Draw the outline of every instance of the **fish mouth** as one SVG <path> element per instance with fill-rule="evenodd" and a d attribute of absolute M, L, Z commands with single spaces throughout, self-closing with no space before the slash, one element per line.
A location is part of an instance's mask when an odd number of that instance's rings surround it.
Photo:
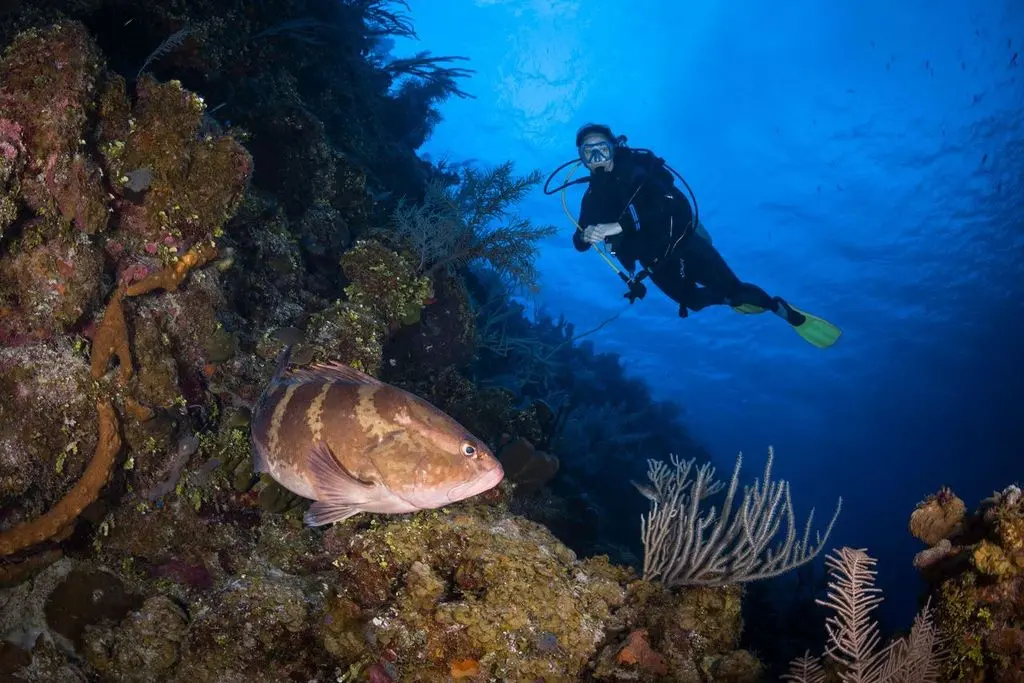
<path fill-rule="evenodd" d="M 455 502 L 466 499 L 484 492 L 498 485 L 504 477 L 504 471 L 499 463 L 495 467 L 482 473 L 475 478 L 456 486 L 449 490 L 447 496 L 450 502 Z"/>

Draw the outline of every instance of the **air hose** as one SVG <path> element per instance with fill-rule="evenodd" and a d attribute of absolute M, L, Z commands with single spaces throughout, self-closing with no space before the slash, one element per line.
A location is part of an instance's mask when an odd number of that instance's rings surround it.
<path fill-rule="evenodd" d="M 569 169 L 566 175 L 563 183 L 560 187 L 561 202 L 564 213 L 578 231 L 583 232 L 583 228 L 579 225 L 574 216 L 569 209 L 566 198 L 566 191 L 569 185 L 573 184 L 572 177 L 583 163 L 578 160 L 577 161 L 568 163 Z M 623 272 L 610 258 L 606 252 L 599 246 L 595 244 L 594 247 L 596 251 L 601 257 L 619 276 L 622 280 L 628 284 L 630 283 L 630 277 Z M 559 170 L 567 165 L 565 163 L 552 173 L 548 180 Z M 586 182 L 586 180 L 582 179 L 575 182 Z M 545 193 L 547 193 L 547 182 L 545 185 Z"/>
<path fill-rule="evenodd" d="M 584 228 L 578 223 L 569 209 L 566 198 L 566 190 L 571 185 L 590 182 L 588 178 L 573 179 L 573 176 L 582 164 L 582 160 L 576 159 L 564 163 L 559 166 L 548 176 L 543 189 L 546 195 L 550 195 L 556 192 L 560 192 L 563 211 L 569 220 L 579 232 L 583 232 Z M 595 251 L 629 288 L 629 292 L 625 296 L 633 303 L 638 298 L 642 299 L 646 293 L 646 288 L 641 281 L 650 275 L 649 271 L 645 269 L 634 277 L 627 274 L 615 264 L 605 251 L 599 245 L 594 244 Z M 699 235 L 710 242 L 710 236 L 699 222 L 698 208 L 695 195 L 687 182 L 670 166 L 659 159 L 662 164 L 683 184 L 692 199 L 693 211 L 692 225 L 696 226 L 696 230 Z M 568 167 L 563 183 L 553 190 L 548 187 L 553 177 L 561 170 Z M 669 251 L 686 235 L 685 230 L 671 247 Z M 649 150 L 640 150 L 653 154 Z"/>

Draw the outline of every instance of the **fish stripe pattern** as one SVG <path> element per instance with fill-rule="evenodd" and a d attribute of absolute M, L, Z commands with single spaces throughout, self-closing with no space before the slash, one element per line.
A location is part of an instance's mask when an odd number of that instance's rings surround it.
<path fill-rule="evenodd" d="M 319 441 L 322 437 L 324 424 L 322 419 L 323 415 L 323 406 L 328 394 L 335 384 L 335 381 L 328 381 L 324 383 L 316 397 L 311 402 L 307 415 L 307 424 L 310 430 L 312 442 Z"/>
<path fill-rule="evenodd" d="M 339 364 L 317 365 L 287 373 L 290 346 L 279 358 L 271 380 L 254 409 L 251 430 L 255 466 L 290 491 L 316 501 L 305 517 L 307 524 L 318 525 L 340 521 L 360 512 L 395 514 L 441 507 L 473 496 L 495 487 L 505 476 L 500 464 L 486 445 L 446 414 L 416 395 Z"/>
<path fill-rule="evenodd" d="M 358 424 L 363 430 L 369 439 L 383 439 L 389 431 L 388 426 L 378 407 L 377 396 L 379 387 L 370 385 L 363 385 L 358 387 L 358 399 L 354 411 Z"/>
<path fill-rule="evenodd" d="M 271 396 L 270 401 L 273 406 L 270 423 L 267 436 L 267 441 L 270 458 L 280 459 L 282 455 L 280 440 L 280 436 L 281 426 L 294 393 L 297 387 L 293 385 L 288 385 L 283 387 L 283 391 L 280 396 Z"/>
<path fill-rule="evenodd" d="M 277 437 L 281 452 L 274 457 L 295 462 L 297 458 L 306 458 L 313 443 L 313 431 L 311 427 L 310 412 L 313 404 L 323 389 L 321 383 L 302 383 L 290 386 L 291 396 L 285 410 L 280 411 L 281 418 L 277 426 Z"/>

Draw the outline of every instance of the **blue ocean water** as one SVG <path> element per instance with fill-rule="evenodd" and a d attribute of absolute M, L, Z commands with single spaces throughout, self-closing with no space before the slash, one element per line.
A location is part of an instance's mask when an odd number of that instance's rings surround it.
<path fill-rule="evenodd" d="M 993 490 L 1024 479 L 1024 73 L 1024 4 L 1010 0 L 882 2 L 670 2 L 666 0 L 433 0 L 412 6 L 419 43 L 399 47 L 469 57 L 476 74 L 463 86 L 477 98 L 443 103 L 443 121 L 420 151 L 433 157 L 493 164 L 512 158 L 521 174 L 535 168 L 546 174 L 573 157 L 575 128 L 587 121 L 605 122 L 635 146 L 652 148 L 685 177 L 696 193 L 703 222 L 737 275 L 841 326 L 845 336 L 825 352 L 808 345 L 775 316 L 741 316 L 722 306 L 678 319 L 675 305 L 655 290 L 631 308 L 622 298 L 623 284 L 594 253 L 578 254 L 569 243 L 573 228 L 557 199 L 538 192 L 520 210 L 536 222 L 556 224 L 561 232 L 542 246 L 540 303 L 585 330 L 626 309 L 620 318 L 592 337 L 599 351 L 616 351 L 630 373 L 645 379 L 655 395 L 684 406 L 686 426 L 729 473 L 736 452 L 744 452 L 746 482 L 759 474 L 769 445 L 776 447 L 776 473 L 790 480 L 799 516 L 814 505 L 823 524 L 841 494 L 845 508 L 831 543 L 865 547 L 879 559 L 879 582 L 901 625 L 907 624 L 918 593 L 911 558 L 922 547 L 906 530 L 915 502 L 948 484 L 971 506 Z M 581 191 L 569 190 L 569 206 L 576 215 Z"/>

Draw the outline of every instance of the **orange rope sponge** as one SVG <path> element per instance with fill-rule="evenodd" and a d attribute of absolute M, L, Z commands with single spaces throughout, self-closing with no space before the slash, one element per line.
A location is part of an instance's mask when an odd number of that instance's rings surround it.
<path fill-rule="evenodd" d="M 175 291 L 191 270 L 202 266 L 214 259 L 219 254 L 215 242 L 202 242 L 189 249 L 179 260 L 159 271 L 149 275 L 142 280 L 129 286 L 126 291 L 126 296 L 137 296 L 159 288 L 169 291 Z"/>

